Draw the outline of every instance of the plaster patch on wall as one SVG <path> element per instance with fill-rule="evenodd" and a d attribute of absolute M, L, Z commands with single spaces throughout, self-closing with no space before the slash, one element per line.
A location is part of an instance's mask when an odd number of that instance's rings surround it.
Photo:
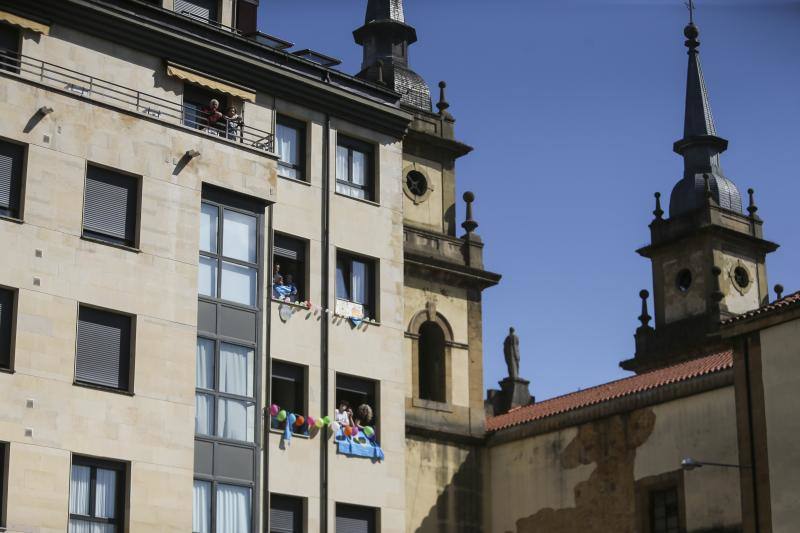
<path fill-rule="evenodd" d="M 635 487 L 634 468 L 636 451 L 652 434 L 656 418 L 652 409 L 642 409 L 627 414 L 619 415 L 581 425 L 577 435 L 564 450 L 560 457 L 561 467 L 566 471 L 590 464 L 597 465 L 588 480 L 579 483 L 574 487 L 575 507 L 562 509 L 545 508 L 530 516 L 517 521 L 517 533 L 565 533 L 579 530 L 583 533 L 633 533 L 635 529 Z"/>

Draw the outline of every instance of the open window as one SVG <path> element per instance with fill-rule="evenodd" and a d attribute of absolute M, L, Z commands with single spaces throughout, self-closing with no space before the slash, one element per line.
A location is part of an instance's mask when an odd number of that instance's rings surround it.
<path fill-rule="evenodd" d="M 21 35 L 20 31 L 17 27 L 0 23 L 0 70 L 2 70 L 16 73 L 19 72 L 20 50 Z"/>
<path fill-rule="evenodd" d="M 377 291 L 376 280 L 376 264 L 374 260 L 344 252 L 337 252 L 336 288 L 336 313 L 341 316 L 377 319 L 376 298 Z"/>
<path fill-rule="evenodd" d="M 435 322 L 427 321 L 419 329 L 419 395 L 420 399 L 438 402 L 446 402 L 446 396 L 445 349 L 446 351 L 445 335 L 440 326 Z"/>
<path fill-rule="evenodd" d="M 343 401 L 347 403 L 353 412 L 354 421 L 361 426 L 373 426 L 377 432 L 379 421 L 378 384 L 374 381 L 344 374 L 337 374 L 336 379 L 336 410 L 340 407 Z M 371 409 L 371 419 L 367 420 L 360 412 L 360 407 L 366 405 Z"/>
<path fill-rule="evenodd" d="M 293 413 L 297 415 L 307 416 L 306 395 L 306 368 L 301 366 L 273 360 L 272 364 L 271 397 L 271 403 L 277 405 L 288 413 Z M 308 426 L 305 421 L 301 426 L 292 427 L 293 434 L 308 435 Z M 271 417 L 271 429 L 281 430 L 285 428 L 286 421 L 281 422 L 275 417 Z"/>
<path fill-rule="evenodd" d="M 229 102 L 229 97 L 225 94 L 188 83 L 184 83 L 183 106 L 183 121 L 186 126 L 211 132 L 222 135 L 225 131 L 225 120 L 213 114 L 213 100 L 218 103 L 217 111 L 223 116 L 233 102 Z"/>
<path fill-rule="evenodd" d="M 274 239 L 273 258 L 272 296 L 276 299 L 293 301 L 305 301 L 307 297 L 306 284 L 307 270 L 306 257 L 307 241 L 275 233 Z"/>

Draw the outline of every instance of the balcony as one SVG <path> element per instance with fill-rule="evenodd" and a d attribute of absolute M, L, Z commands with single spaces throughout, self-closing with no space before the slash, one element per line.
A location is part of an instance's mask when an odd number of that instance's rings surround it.
<path fill-rule="evenodd" d="M 274 134 L 237 121 L 230 121 L 226 118 L 219 119 L 214 124 L 210 124 L 202 111 L 195 106 L 185 105 L 135 90 L 50 63 L 26 56 L 10 50 L 0 49 L 0 71 L 19 78 L 35 82 L 91 100 L 139 114 L 147 118 L 198 131 L 221 142 L 242 145 L 255 150 L 270 154 L 274 153 Z"/>

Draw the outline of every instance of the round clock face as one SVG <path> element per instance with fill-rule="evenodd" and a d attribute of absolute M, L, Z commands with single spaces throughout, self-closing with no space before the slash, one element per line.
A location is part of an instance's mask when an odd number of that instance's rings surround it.
<path fill-rule="evenodd" d="M 750 283 L 750 277 L 747 269 L 741 266 L 737 266 L 734 270 L 733 275 L 735 283 L 737 284 L 739 288 L 744 289 L 748 287 Z"/>
<path fill-rule="evenodd" d="M 688 292 L 691 286 L 692 282 L 692 272 L 688 269 L 683 269 L 677 274 L 676 279 L 676 285 L 679 291 L 683 293 Z"/>
<path fill-rule="evenodd" d="M 406 186 L 411 194 L 417 197 L 423 197 L 428 190 L 428 180 L 423 174 L 417 171 L 410 171 L 406 177 Z"/>

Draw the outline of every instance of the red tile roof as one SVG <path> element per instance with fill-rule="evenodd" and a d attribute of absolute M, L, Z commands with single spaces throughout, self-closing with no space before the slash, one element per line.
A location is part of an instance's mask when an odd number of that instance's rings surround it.
<path fill-rule="evenodd" d="M 486 429 L 491 432 L 530 422 L 585 407 L 627 396 L 731 368 L 733 364 L 732 351 L 726 351 L 685 362 L 646 373 L 626 378 L 548 400 L 528 406 L 517 408 L 505 414 L 487 418 Z"/>
<path fill-rule="evenodd" d="M 798 291 L 772 303 L 759 308 L 736 316 L 723 321 L 723 324 L 730 324 L 742 321 L 747 319 L 785 311 L 794 306 L 800 305 L 800 291 Z"/>

